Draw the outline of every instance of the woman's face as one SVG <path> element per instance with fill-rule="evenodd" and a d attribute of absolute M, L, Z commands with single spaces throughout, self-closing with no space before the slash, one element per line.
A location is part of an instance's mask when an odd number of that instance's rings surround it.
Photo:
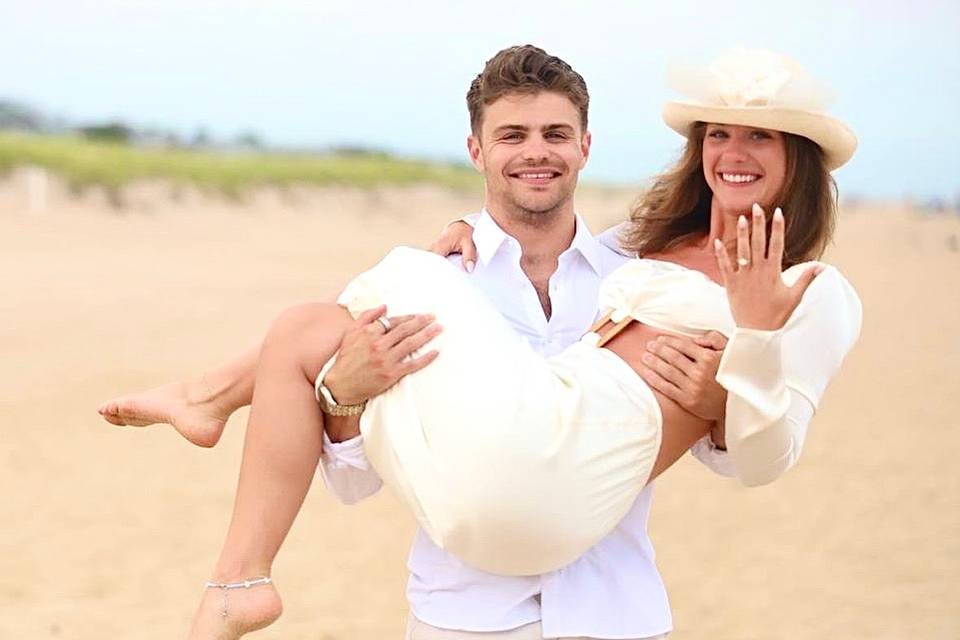
<path fill-rule="evenodd" d="M 742 126 L 710 123 L 706 126 L 702 157 L 705 178 L 721 211 L 737 215 L 749 213 L 754 202 L 768 210 L 777 205 L 785 186 L 786 174 L 786 147 L 784 134 L 778 131 Z"/>

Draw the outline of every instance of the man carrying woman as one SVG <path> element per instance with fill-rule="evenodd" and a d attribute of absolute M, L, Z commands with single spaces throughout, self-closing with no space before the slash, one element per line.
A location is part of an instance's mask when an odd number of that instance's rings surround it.
<path fill-rule="evenodd" d="M 209 590 L 196 617 L 192 637 L 237 637 L 279 616 L 279 598 L 263 579 L 299 507 L 322 447 L 323 420 L 312 398 L 314 383 L 327 414 L 360 413 L 364 399 L 396 383 L 391 377 L 347 375 L 351 352 L 399 354 L 434 337 L 441 357 L 425 355 L 399 369 L 429 365 L 375 400 L 364 416 L 366 446 L 374 465 L 415 512 L 422 526 L 411 559 L 411 638 L 653 637 L 670 631 L 669 611 L 645 531 L 651 479 L 705 435 L 732 447 L 734 471 L 747 483 L 769 482 L 795 461 L 816 402 L 859 330 L 859 303 L 841 275 L 828 269 L 804 298 L 821 267 L 799 265 L 819 256 L 831 233 L 835 202 L 829 172 L 853 154 L 852 136 L 842 125 L 805 105 L 770 105 L 770 95 L 738 96 L 736 85 L 726 105 L 668 110 L 668 122 L 689 138 L 679 166 L 657 180 L 635 209 L 624 243 L 651 260 L 634 261 L 606 282 L 599 307 L 609 311 L 592 339 L 556 356 L 545 372 L 470 290 L 420 256 L 398 254 L 353 283 L 341 300 L 354 311 L 373 306 L 354 323 L 337 307 L 311 307 L 281 316 L 254 359 L 253 404 L 233 520 Z M 570 67 L 530 46 L 499 53 L 472 85 L 470 156 L 486 179 L 486 210 L 475 223 L 478 260 L 469 278 L 491 293 L 495 306 L 536 329 L 541 352 L 551 356 L 576 339 L 594 318 L 599 281 L 622 262 L 595 243 L 574 215 L 572 196 L 578 173 L 589 155 L 586 88 Z M 734 337 L 738 348 L 727 353 L 726 437 L 718 427 L 723 414 L 702 415 L 703 400 L 678 406 L 667 383 L 702 377 L 713 360 L 710 328 Z M 447 328 L 439 336 L 426 318 L 377 321 L 387 300 L 391 313 L 413 312 L 420 302 Z M 108 421 L 150 422 L 121 402 L 103 408 Z M 523 496 L 473 490 L 474 486 L 498 478 Z M 452 310 L 422 293 L 433 288 L 465 303 Z M 765 61 L 776 77 L 801 73 L 778 58 Z M 422 579 L 417 569 L 418 546 L 427 575 L 439 563 L 454 570 Z M 769 230 L 757 202 L 770 209 L 782 203 L 787 216 L 775 215 Z M 327 419 L 343 437 L 353 430 L 348 417 Z M 776 86 L 753 82 L 776 99 L 791 77 Z M 341 355 L 319 380 L 321 367 L 339 347 Z M 331 479 L 340 465 L 334 452 L 326 470 Z M 807 353 L 812 339 L 825 349 L 820 357 Z M 836 322 L 826 335 L 824 312 Z M 515 86 L 497 85 L 505 78 L 520 78 Z M 650 361 L 649 343 L 663 358 Z M 505 356 L 489 360 L 488 347 Z"/>

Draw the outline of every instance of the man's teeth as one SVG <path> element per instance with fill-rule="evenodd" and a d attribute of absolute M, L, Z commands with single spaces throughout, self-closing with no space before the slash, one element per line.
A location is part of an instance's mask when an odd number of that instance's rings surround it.
<path fill-rule="evenodd" d="M 518 174 L 520 178 L 525 179 L 546 179 L 551 178 L 555 175 L 551 172 L 547 172 L 545 173 L 522 173 Z"/>
<path fill-rule="evenodd" d="M 725 182 L 740 183 L 746 183 L 756 181 L 759 177 L 755 175 L 747 174 L 743 174 L 721 173 L 721 177 Z"/>

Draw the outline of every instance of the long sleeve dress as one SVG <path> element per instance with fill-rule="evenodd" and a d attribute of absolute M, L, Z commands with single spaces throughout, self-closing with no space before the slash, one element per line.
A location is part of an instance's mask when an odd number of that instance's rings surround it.
<path fill-rule="evenodd" d="M 517 336 L 492 304 L 442 257 L 401 247 L 349 284 L 338 300 L 354 314 L 385 303 L 391 315 L 432 312 L 445 330 L 429 345 L 441 352 L 436 361 L 371 401 L 360 421 L 367 457 L 382 479 L 411 508 L 425 532 L 438 545 L 478 569 L 506 575 L 537 575 L 571 563 L 615 527 L 647 482 L 659 449 L 664 424 L 655 395 L 630 367 L 610 350 L 596 347 L 596 335 L 589 334 L 557 356 L 542 358 Z M 731 457 L 748 465 L 738 473 L 757 484 L 775 468 L 750 469 L 749 459 L 786 460 L 791 456 L 796 422 L 808 422 L 826 387 L 859 334 L 862 308 L 853 287 L 831 266 L 817 277 L 783 329 L 771 332 L 736 328 L 723 288 L 699 272 L 668 262 L 638 259 L 624 265 L 603 281 L 599 312 L 612 311 L 614 321 L 630 316 L 659 330 L 693 336 L 715 329 L 730 337 L 717 378 L 728 391 L 726 438 Z M 791 285 L 810 263 L 785 270 L 783 280 Z M 748 455 L 761 448 L 765 456 Z"/>

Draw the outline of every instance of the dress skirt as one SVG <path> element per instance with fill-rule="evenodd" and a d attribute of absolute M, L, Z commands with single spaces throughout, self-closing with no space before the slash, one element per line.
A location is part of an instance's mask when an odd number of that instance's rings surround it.
<path fill-rule="evenodd" d="M 575 560 L 616 526 L 646 484 L 660 447 L 662 417 L 656 400 L 649 388 L 619 356 L 584 339 L 550 359 L 537 354 L 457 268 L 441 257 L 415 249 L 397 248 L 370 270 L 353 279 L 338 300 L 354 314 L 385 303 L 389 314 L 433 313 L 444 331 L 427 346 L 440 352 L 437 360 L 369 402 L 360 422 L 366 455 L 382 479 L 413 511 L 421 527 L 437 545 L 477 569 L 503 575 L 535 575 L 555 570 Z"/>

